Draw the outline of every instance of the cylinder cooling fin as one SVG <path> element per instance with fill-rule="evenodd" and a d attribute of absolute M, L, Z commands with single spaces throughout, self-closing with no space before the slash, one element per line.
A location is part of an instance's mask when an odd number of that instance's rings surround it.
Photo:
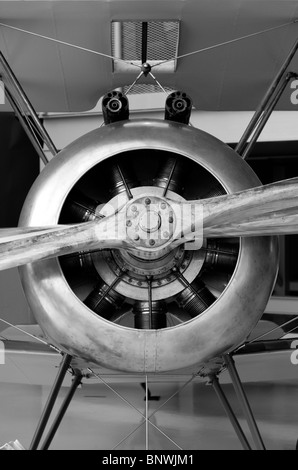
<path fill-rule="evenodd" d="M 21 268 L 22 281 L 32 308 L 50 340 L 64 345 L 66 351 L 110 368 L 135 372 L 159 372 L 180 369 L 227 351 L 244 340 L 260 317 L 271 293 L 277 269 L 277 253 L 276 240 L 271 237 L 256 237 L 248 239 L 204 239 L 201 249 L 193 249 L 190 242 L 154 258 L 146 259 L 124 250 L 105 250 L 79 253 L 36 263 Z M 111 215 L 130 200 L 142 201 L 142 195 L 147 194 L 142 204 L 132 204 L 130 222 L 133 228 L 134 214 L 144 211 L 145 216 L 139 218 L 143 231 L 159 231 L 162 211 L 168 211 L 167 203 L 159 205 L 154 202 L 164 197 L 169 203 L 218 196 L 259 185 L 259 180 L 248 166 L 232 149 L 206 133 L 177 122 L 135 120 L 113 123 L 86 135 L 67 148 L 47 166 L 28 196 L 21 218 L 22 225 L 44 225 L 84 222 Z M 168 226 L 172 226 L 170 210 L 167 214 Z M 47 280 L 42 279 L 41 272 L 45 273 Z M 251 291 L 255 295 L 248 301 Z"/>

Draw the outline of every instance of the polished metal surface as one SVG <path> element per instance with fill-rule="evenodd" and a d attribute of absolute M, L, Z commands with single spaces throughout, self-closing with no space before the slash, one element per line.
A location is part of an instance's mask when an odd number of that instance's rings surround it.
<path fill-rule="evenodd" d="M 254 237 L 241 240 L 238 261 L 228 285 L 215 302 L 200 315 L 177 326 L 158 330 L 138 329 L 129 328 L 114 324 L 98 316 L 82 303 L 68 285 L 57 258 L 28 265 L 20 269 L 23 286 L 30 305 L 38 321 L 50 342 L 57 345 L 70 354 L 112 369 L 135 372 L 161 372 L 179 369 L 203 362 L 219 354 L 230 351 L 243 342 L 255 325 L 264 311 L 274 283 L 277 269 L 277 240 L 270 237 Z M 123 152 L 150 149 L 173 153 L 192 160 L 210 172 L 227 192 L 231 193 L 259 185 L 259 180 L 250 168 L 232 149 L 208 134 L 185 125 L 151 120 L 137 120 L 109 125 L 83 136 L 60 153 L 45 169 L 32 188 L 25 203 L 20 222 L 23 226 L 39 226 L 56 224 L 67 195 L 79 179 L 98 163 Z"/>
<path fill-rule="evenodd" d="M 212 388 L 193 380 L 182 390 L 182 386 L 192 377 L 188 375 L 184 377 L 162 375 L 157 382 L 152 376 L 148 378 L 149 389 L 153 397 L 159 397 L 159 400 L 149 402 L 149 416 L 156 412 L 151 418 L 152 422 L 185 450 L 241 450 L 241 444 Z M 85 382 L 77 391 L 51 446 L 52 450 L 64 449 L 109 450 L 118 445 L 117 450 L 145 450 L 145 428 L 144 424 L 128 437 L 144 420 L 99 380 Z M 268 450 L 295 450 L 298 435 L 296 418 L 298 413 L 296 367 L 290 364 L 289 355 L 281 364 L 279 354 L 273 361 L 272 354 L 262 354 L 251 359 L 248 369 L 240 369 L 241 378 L 249 373 L 250 379 L 244 386 Z M 26 361 L 26 354 L 11 358 L 10 370 L 19 379 L 17 385 L 11 381 L 2 382 L 0 390 L 0 411 L 1 415 L 0 446 L 9 440 L 17 439 L 27 449 L 50 391 L 51 384 L 57 371 L 58 359 L 48 361 L 35 354 Z M 103 375 L 104 379 L 121 395 L 145 414 L 144 391 L 139 384 L 145 381 L 144 375 L 135 381 L 123 376 L 112 379 Z M 170 441 L 150 425 L 149 432 L 149 450 L 178 450 Z M 247 428 L 232 386 L 230 383 L 221 385 L 244 430 Z M 60 406 L 69 390 L 70 376 L 69 381 L 59 394 L 57 406 Z M 292 367 L 292 378 L 287 377 L 279 378 Z M 261 379 L 264 372 L 271 377 Z M 255 383 L 256 371 L 260 380 Z M 173 398 L 165 403 L 174 394 Z M 30 376 L 29 367 L 32 371 Z"/>
<path fill-rule="evenodd" d="M 125 296 L 140 301 L 147 300 L 147 281 L 139 277 L 150 275 L 155 276 L 152 282 L 153 288 L 153 300 L 162 300 L 175 295 L 182 291 L 183 287 L 170 270 L 177 264 L 180 268 L 182 273 L 189 282 L 193 281 L 199 273 L 203 265 L 205 256 L 204 250 L 194 250 L 196 251 L 185 250 L 183 246 L 180 247 L 156 259 L 151 259 L 150 263 L 145 259 L 134 256 L 130 253 L 123 250 L 118 250 L 98 252 L 92 254 L 93 263 L 98 273 L 107 284 L 114 282 L 117 277 L 117 272 L 121 269 L 127 268 L 127 271 L 115 287 L 116 291 Z M 103 215 L 107 216 L 112 214 L 116 211 L 118 207 L 122 207 L 127 201 L 127 194 L 123 191 L 114 197 L 107 203 L 98 207 L 97 215 Z M 141 195 L 150 193 L 152 201 L 162 195 L 164 190 L 163 186 L 158 187 L 152 186 L 133 187 L 131 190 L 133 197 L 137 199 Z M 183 201 L 184 199 L 176 193 L 168 189 L 167 196 L 173 201 Z M 138 206 L 134 204 L 131 207 L 132 214 L 139 215 Z"/>

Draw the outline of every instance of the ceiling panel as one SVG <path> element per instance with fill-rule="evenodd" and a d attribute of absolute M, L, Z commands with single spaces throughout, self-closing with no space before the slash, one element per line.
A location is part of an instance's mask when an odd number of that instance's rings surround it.
<path fill-rule="evenodd" d="M 0 1 L 0 22 L 111 55 L 111 20 L 147 20 L 176 19 L 181 20 L 179 54 L 183 54 L 291 21 L 298 16 L 298 1 L 288 0 L 122 0 L 75 1 L 69 0 L 57 1 Z M 298 23 L 179 60 L 176 73 L 155 73 L 162 85 L 177 89 L 183 89 L 191 95 L 197 108 L 207 110 L 250 110 L 254 109 L 282 63 L 287 53 L 298 36 Z M 0 27 L 0 47 L 38 111 L 79 111 L 93 108 L 102 94 L 115 87 L 131 84 L 138 73 L 113 73 L 111 60 L 97 55 L 75 49 L 17 31 Z M 278 109 L 291 110 L 296 109 L 290 100 L 291 89 L 287 89 Z M 298 72 L 298 54 L 290 69 Z"/>

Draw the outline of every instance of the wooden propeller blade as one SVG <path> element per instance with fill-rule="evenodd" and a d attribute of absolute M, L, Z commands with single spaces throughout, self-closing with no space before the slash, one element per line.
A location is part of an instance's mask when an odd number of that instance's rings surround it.
<path fill-rule="evenodd" d="M 125 226 L 123 223 L 123 214 L 119 213 L 116 215 L 85 223 L 70 225 L 59 225 L 52 227 L 20 227 L 13 229 L 4 229 L 0 230 L 0 270 L 7 269 L 40 260 L 81 251 L 111 248 L 120 248 L 129 245 L 125 240 Z"/>
<path fill-rule="evenodd" d="M 204 237 L 221 237 L 271 235 L 277 235 L 298 233 L 298 178 L 292 178 L 267 185 L 258 187 L 233 194 L 205 200 L 197 201 L 198 205 L 203 205 L 203 227 Z"/>
<path fill-rule="evenodd" d="M 167 243 L 167 249 L 171 249 L 180 244 L 200 236 L 212 238 L 242 236 L 274 235 L 298 233 L 298 178 L 294 178 L 267 185 L 254 188 L 230 195 L 226 195 L 198 201 L 191 201 L 175 204 L 174 212 L 181 220 L 181 231 L 176 233 L 175 241 Z M 81 251 L 85 251 L 116 248 L 121 248 L 129 250 L 136 250 L 136 245 L 126 237 L 126 207 L 124 206 L 117 214 L 90 222 L 71 225 L 63 225 L 51 227 L 21 227 L 14 229 L 0 229 L 0 270 L 7 269 L 40 260 Z"/>

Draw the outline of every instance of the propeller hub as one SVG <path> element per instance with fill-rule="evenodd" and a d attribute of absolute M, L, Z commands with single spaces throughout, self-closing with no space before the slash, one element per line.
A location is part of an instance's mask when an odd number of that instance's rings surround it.
<path fill-rule="evenodd" d="M 148 276 L 152 276 L 152 283 L 153 301 L 164 299 L 179 293 L 185 288 L 172 270 L 176 266 L 189 282 L 193 281 L 199 273 L 204 263 L 205 250 L 188 250 L 186 244 L 170 248 L 170 242 L 175 236 L 180 221 L 179 212 L 174 208 L 185 200 L 170 189 L 167 193 L 168 199 L 163 196 L 165 187 L 147 186 L 143 187 L 131 188 L 133 197 L 126 206 L 125 215 L 125 228 L 130 247 L 133 243 L 135 249 L 132 251 L 124 249 L 102 250 L 91 254 L 94 267 L 99 275 L 107 285 L 111 285 L 119 275 L 119 272 L 126 272 L 115 286 L 113 290 L 122 295 L 138 301 L 148 302 Z M 127 203 L 127 196 L 124 191 L 111 200 L 103 207 L 98 206 L 97 215 L 106 216 L 112 215 Z"/>
<path fill-rule="evenodd" d="M 141 250 L 144 248 L 159 248 L 163 249 L 165 244 L 167 244 L 173 235 L 176 223 L 172 208 L 165 198 L 153 195 L 146 195 L 133 200 L 131 204 L 127 207 L 126 218 L 126 227 L 127 237 L 134 242 L 137 249 Z M 144 258 L 151 257 L 149 258 L 160 257 L 160 252 L 151 252 L 143 252 Z"/>
<path fill-rule="evenodd" d="M 154 232 L 160 228 L 161 224 L 161 218 L 157 211 L 153 210 L 148 210 L 140 217 L 140 221 L 139 224 L 141 229 L 147 233 Z"/>

